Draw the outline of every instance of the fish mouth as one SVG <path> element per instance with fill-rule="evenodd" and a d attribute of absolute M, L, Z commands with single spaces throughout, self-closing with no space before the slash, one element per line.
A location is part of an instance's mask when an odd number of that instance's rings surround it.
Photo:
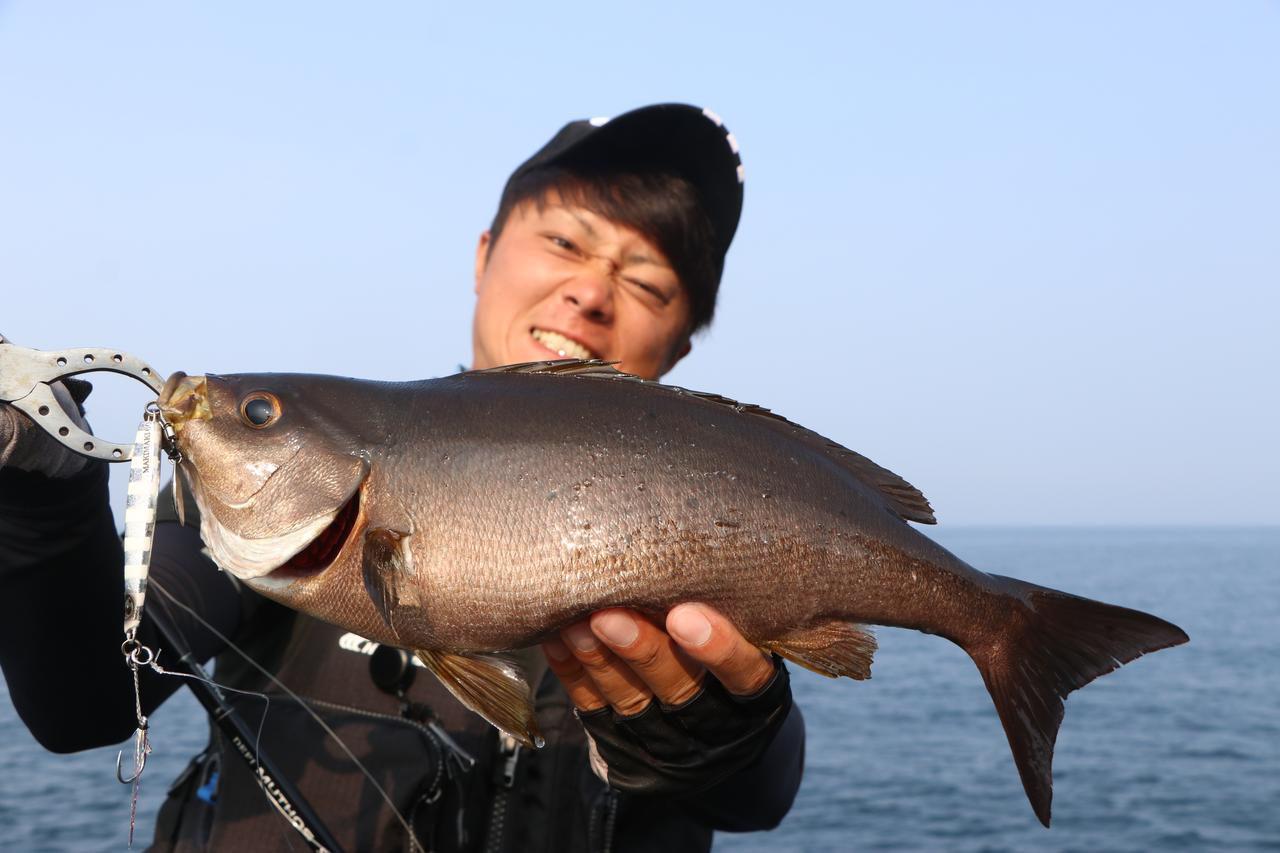
<path fill-rule="evenodd" d="M 363 490 L 358 488 L 347 502 L 338 510 L 333 519 L 309 544 L 264 578 L 277 581 L 292 581 L 320 574 L 336 562 L 354 533 L 360 520 L 361 494 Z"/>
<path fill-rule="evenodd" d="M 533 327 L 530 332 L 531 337 L 542 346 L 557 354 L 562 358 L 569 358 L 585 360 L 596 359 L 600 356 L 581 342 L 559 332 Z"/>
<path fill-rule="evenodd" d="M 201 535 L 215 562 L 223 569 L 243 580 L 281 588 L 292 582 L 319 574 L 340 559 L 346 547 L 364 523 L 363 500 L 361 496 L 367 483 L 368 469 L 366 464 L 364 472 L 338 508 L 312 517 L 286 533 L 260 538 L 245 537 L 236 533 L 219 519 L 218 505 L 211 505 L 197 476 L 191 480 L 201 512 Z"/>
<path fill-rule="evenodd" d="M 187 422 L 193 420 L 207 420 L 212 418 L 206 376 L 190 376 L 178 370 L 169 377 L 159 396 L 159 403 L 162 415 L 175 431 L 179 433 Z"/>

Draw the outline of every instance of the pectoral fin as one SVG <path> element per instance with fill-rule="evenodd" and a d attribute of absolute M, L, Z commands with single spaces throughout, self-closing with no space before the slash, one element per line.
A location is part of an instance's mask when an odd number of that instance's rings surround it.
<path fill-rule="evenodd" d="M 386 624 L 392 631 L 396 633 L 395 612 L 401 604 L 399 586 L 401 580 L 409 577 L 412 570 L 412 558 L 408 546 L 409 534 L 385 528 L 373 528 L 366 533 L 363 550 L 362 570 L 364 585 L 373 603 Z M 416 606 L 417 601 L 410 603 Z"/>
<path fill-rule="evenodd" d="M 538 729 L 532 701 L 532 692 L 522 669 L 511 660 L 500 655 L 467 655 L 417 649 L 416 655 L 439 679 L 460 702 L 498 728 L 527 746 L 541 747 L 545 742 Z"/>
<path fill-rule="evenodd" d="M 863 626 L 843 621 L 832 620 L 813 624 L 792 631 L 778 639 L 762 643 L 761 647 L 810 670 L 831 678 L 845 676 L 859 680 L 869 679 L 872 660 L 877 644 L 870 630 Z"/>

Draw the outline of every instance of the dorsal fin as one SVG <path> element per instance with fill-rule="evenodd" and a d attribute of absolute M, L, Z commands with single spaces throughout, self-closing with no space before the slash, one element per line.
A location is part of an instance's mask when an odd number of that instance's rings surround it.
<path fill-rule="evenodd" d="M 474 374 L 505 373 L 537 373 L 604 377 L 618 379 L 627 379 L 643 383 L 648 382 L 639 377 L 619 370 L 614 367 L 618 362 L 595 359 L 587 360 L 565 359 L 519 363 L 469 371 Z"/>
<path fill-rule="evenodd" d="M 568 359 L 514 364 L 474 371 L 470 373 L 510 373 L 543 374 L 629 381 L 730 408 L 738 413 L 771 421 L 774 427 L 785 426 L 797 438 L 809 446 L 817 448 L 837 459 L 844 468 L 884 497 L 890 510 L 904 520 L 935 525 L 936 519 L 926 496 L 902 477 L 859 454 L 762 406 L 742 403 L 714 393 L 696 391 L 644 379 L 618 370 L 613 366 L 616 362 Z"/>

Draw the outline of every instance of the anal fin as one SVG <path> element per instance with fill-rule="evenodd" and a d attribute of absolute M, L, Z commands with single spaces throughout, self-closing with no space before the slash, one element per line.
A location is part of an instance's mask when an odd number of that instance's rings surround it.
<path fill-rule="evenodd" d="M 859 680 L 869 679 L 872 660 L 877 644 L 872 632 L 864 626 L 838 620 L 829 620 L 794 629 L 780 638 L 761 643 L 761 647 L 810 670 L 831 678 L 845 676 Z"/>
<path fill-rule="evenodd" d="M 501 730 L 526 746 L 541 747 L 545 742 L 539 732 L 534 711 L 531 688 L 521 667 L 513 661 L 501 655 L 461 654 L 427 650 L 416 650 L 417 656 L 461 703 Z"/>

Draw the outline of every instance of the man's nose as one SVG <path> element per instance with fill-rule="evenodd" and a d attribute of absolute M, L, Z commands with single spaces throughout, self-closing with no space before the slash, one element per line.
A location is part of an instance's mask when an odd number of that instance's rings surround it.
<path fill-rule="evenodd" d="M 584 265 L 573 278 L 563 288 L 563 297 L 589 318 L 598 322 L 608 322 L 612 320 L 616 265 L 607 259 L 595 258 L 589 263 Z"/>

